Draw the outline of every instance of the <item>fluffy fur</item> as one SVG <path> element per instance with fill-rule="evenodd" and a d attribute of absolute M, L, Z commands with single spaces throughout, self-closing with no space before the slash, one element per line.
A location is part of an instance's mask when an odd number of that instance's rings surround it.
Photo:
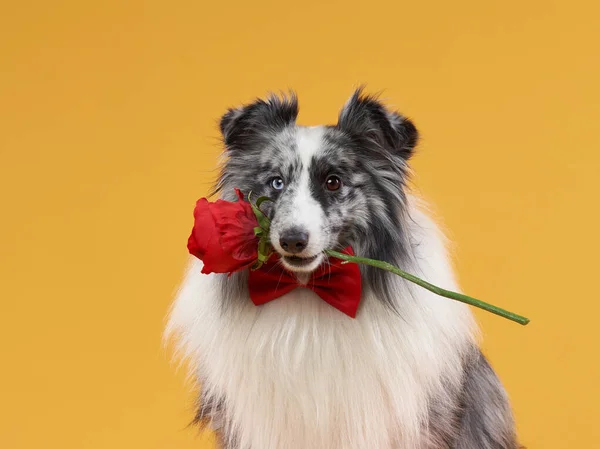
<path fill-rule="evenodd" d="M 503 388 L 477 346 L 476 327 L 469 309 L 460 303 L 444 299 L 388 273 L 369 267 L 361 267 L 364 291 L 357 318 L 353 320 L 324 302 L 309 290 L 301 288 L 258 308 L 249 299 L 244 271 L 233 276 L 200 274 L 201 261 L 192 260 L 171 312 L 166 335 L 175 337 L 180 356 L 188 360 L 201 391 L 197 421 L 209 424 L 217 433 L 225 449 L 516 449 L 512 414 Z M 301 278 L 326 260 L 321 251 L 351 244 L 359 255 L 388 261 L 452 291 L 458 289 L 446 254 L 443 236 L 406 190 L 407 164 L 418 138 L 414 124 L 358 90 L 343 107 L 336 126 L 306 128 L 295 125 L 298 109 L 296 97 L 271 97 L 227 112 L 220 121 L 225 147 L 225 161 L 216 189 L 225 199 L 233 200 L 233 187 L 274 198 L 266 211 L 272 219 L 271 239 L 285 266 Z M 307 245 L 298 256 L 307 261 L 298 267 L 281 243 L 290 229 L 307 235 Z M 326 187 L 331 175 L 341 180 L 341 187 L 333 192 Z"/>

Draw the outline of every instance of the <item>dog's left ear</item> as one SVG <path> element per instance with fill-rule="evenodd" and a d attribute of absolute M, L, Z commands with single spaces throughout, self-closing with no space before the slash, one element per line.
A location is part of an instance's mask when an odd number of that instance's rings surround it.
<path fill-rule="evenodd" d="M 226 148 L 230 151 L 246 150 L 254 143 L 260 142 L 266 136 L 277 132 L 295 123 L 298 113 L 298 100 L 294 92 L 287 95 L 278 96 L 273 94 L 264 99 L 258 99 L 251 103 L 235 109 L 229 109 L 222 117 L 220 121 L 220 128 Z"/>
<path fill-rule="evenodd" d="M 344 106 L 339 115 L 337 127 L 352 136 L 360 138 L 369 138 L 403 159 L 408 160 L 412 154 L 418 140 L 418 131 L 411 121 L 398 113 L 387 110 L 383 104 L 375 97 L 364 94 L 361 87 L 353 95 Z"/>

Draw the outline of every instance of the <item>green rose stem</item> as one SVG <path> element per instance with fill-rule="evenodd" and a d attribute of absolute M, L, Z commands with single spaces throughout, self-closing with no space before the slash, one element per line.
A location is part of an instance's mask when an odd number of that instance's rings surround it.
<path fill-rule="evenodd" d="M 365 264 L 391 272 L 420 286 L 440 296 L 459 301 L 474 306 L 526 326 L 531 321 L 527 318 L 466 295 L 444 289 L 431 284 L 388 263 L 383 261 L 349 255 L 331 250 L 323 251 L 328 255 L 348 262 L 360 264 Z M 255 235 L 259 237 L 258 254 L 258 258 L 257 262 L 251 269 L 258 269 L 268 260 L 271 255 L 273 250 L 268 238 L 269 234 L 270 222 L 268 218 L 260 209 L 261 204 L 266 201 L 273 201 L 267 197 L 259 197 L 254 204 L 251 199 L 252 192 L 249 192 L 248 199 L 256 216 L 259 226 L 254 228 Z"/>
<path fill-rule="evenodd" d="M 530 320 L 525 317 L 495 306 L 474 298 L 438 287 L 423 280 L 398 268 L 393 265 L 383 261 L 349 255 L 331 250 L 323 251 L 330 256 L 349 262 L 368 265 L 391 272 L 420 286 L 440 296 L 462 302 L 479 308 L 495 314 L 523 325 L 527 325 Z"/>

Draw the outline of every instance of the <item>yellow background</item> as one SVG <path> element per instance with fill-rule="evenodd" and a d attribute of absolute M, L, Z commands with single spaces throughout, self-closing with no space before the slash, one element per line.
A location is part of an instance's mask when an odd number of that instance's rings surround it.
<path fill-rule="evenodd" d="M 186 243 L 195 199 L 207 193 L 219 148 L 216 121 L 226 108 L 271 90 L 294 88 L 299 92 L 302 124 L 334 123 L 339 109 L 356 85 L 364 82 L 415 121 L 424 136 L 414 163 L 416 189 L 434 203 L 456 243 L 456 263 L 465 291 L 533 318 L 528 328 L 477 311 L 485 336 L 485 348 L 511 395 L 522 441 L 531 449 L 593 448 L 600 442 L 600 386 L 598 291 L 600 139 L 599 7 L 592 1 L 348 1 L 317 2 L 187 1 L 4 1 L 0 9 L 0 445 L 2 449 L 210 448 L 210 439 L 187 427 L 194 399 L 160 345 L 163 320 L 186 261 Z"/>

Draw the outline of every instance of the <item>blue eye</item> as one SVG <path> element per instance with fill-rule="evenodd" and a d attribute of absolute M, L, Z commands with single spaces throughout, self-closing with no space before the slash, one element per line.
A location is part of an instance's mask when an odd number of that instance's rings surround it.
<path fill-rule="evenodd" d="M 281 190 L 283 189 L 285 184 L 284 183 L 283 179 L 280 177 L 276 177 L 272 179 L 271 178 L 270 185 L 271 187 L 276 190 Z"/>

